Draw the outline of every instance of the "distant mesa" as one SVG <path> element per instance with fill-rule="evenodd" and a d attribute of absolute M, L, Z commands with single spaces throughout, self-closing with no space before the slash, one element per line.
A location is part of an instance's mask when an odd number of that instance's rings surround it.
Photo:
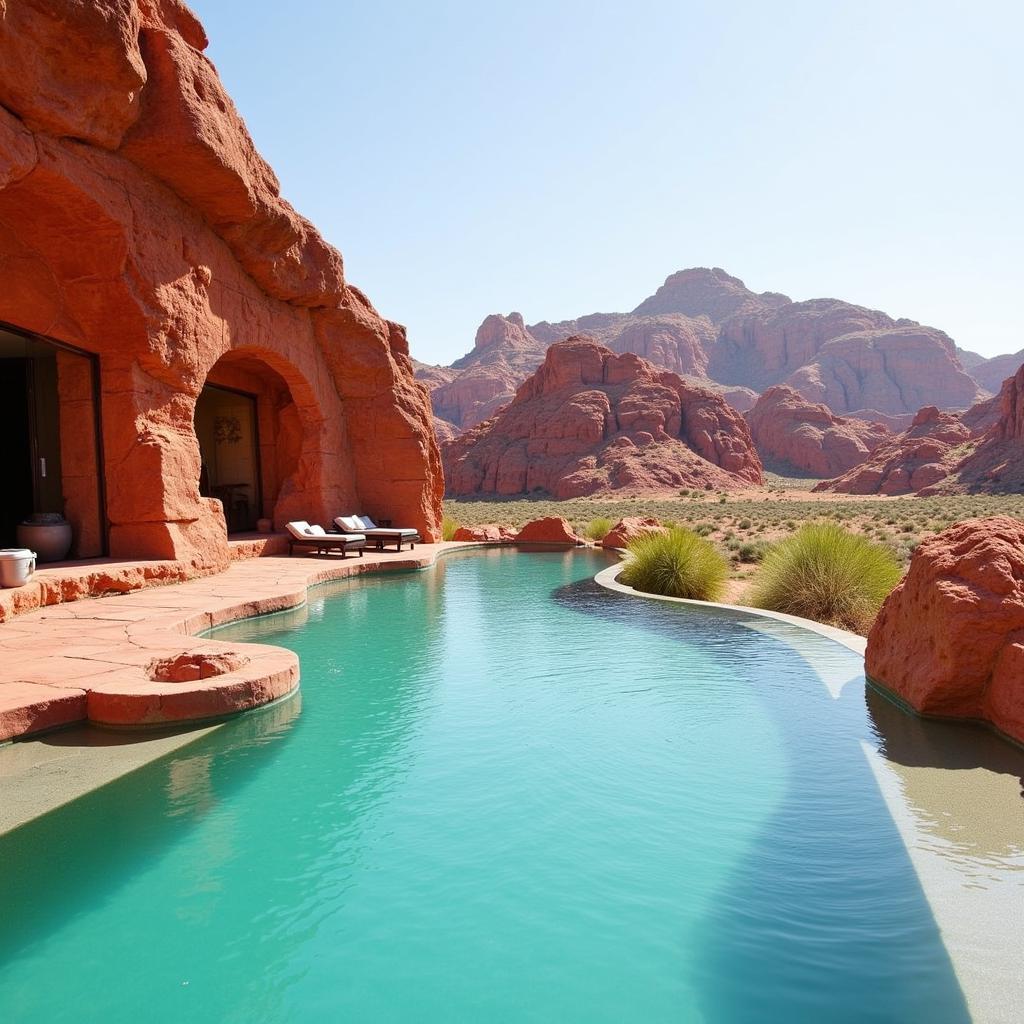
<path fill-rule="evenodd" d="M 512 401 L 492 417 L 442 446 L 447 492 L 451 496 L 524 494 L 538 491 L 559 499 L 623 490 L 652 491 L 683 487 L 729 489 L 762 484 L 762 467 L 745 421 L 721 396 L 630 353 L 616 353 L 589 337 L 579 336 L 549 346 L 542 365 L 520 385 Z"/>
<path fill-rule="evenodd" d="M 435 415 L 459 428 L 475 427 L 511 401 L 521 383 L 540 365 L 550 344 L 584 334 L 615 353 L 633 353 L 725 397 L 738 411 L 750 411 L 760 393 L 782 384 L 839 416 L 883 423 L 894 431 L 905 429 L 920 408 L 933 405 L 944 411 L 962 411 L 987 398 L 1022 360 L 1019 356 L 988 359 L 961 349 L 941 330 L 837 299 L 825 298 L 796 302 L 777 292 L 754 293 L 740 279 L 719 268 L 692 268 L 672 274 L 656 292 L 627 313 L 596 313 L 565 321 L 528 324 L 520 313 L 488 316 L 479 327 L 472 350 L 448 367 L 417 366 L 417 377 L 431 389 Z"/>

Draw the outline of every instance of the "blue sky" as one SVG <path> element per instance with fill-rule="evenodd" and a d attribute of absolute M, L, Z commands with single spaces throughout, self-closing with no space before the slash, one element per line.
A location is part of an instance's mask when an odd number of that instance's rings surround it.
<path fill-rule="evenodd" d="M 306 0 L 290 7 L 275 0 L 190 0 L 210 33 L 210 55 L 289 200 L 344 252 L 348 279 L 364 289 L 384 315 L 407 324 L 413 355 L 430 362 L 448 362 L 470 349 L 477 324 L 488 313 L 521 310 L 528 322 L 631 309 L 677 268 L 721 265 L 756 290 L 782 290 L 796 299 L 836 296 L 943 328 L 962 346 L 991 355 L 1024 347 L 1020 313 L 1024 259 L 1024 62 L 1020 58 L 1024 5 L 1015 0 L 846 2 L 657 2 L 377 3 Z"/>

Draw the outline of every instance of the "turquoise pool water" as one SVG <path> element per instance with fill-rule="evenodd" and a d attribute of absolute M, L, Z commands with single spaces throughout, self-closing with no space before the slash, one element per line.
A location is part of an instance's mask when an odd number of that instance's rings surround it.
<path fill-rule="evenodd" d="M 957 1022 L 969 1019 L 947 953 L 861 746 L 882 743 L 866 707 L 860 659 L 837 645 L 798 629 L 780 639 L 683 608 L 602 592 L 590 579 L 606 562 L 599 553 L 492 553 L 450 557 L 426 571 L 322 587 L 302 612 L 239 624 L 216 635 L 284 644 L 301 654 L 302 696 L 239 719 L 179 752 L 0 839 L 0 1013 L 11 1022 L 527 1021 L 560 1022 Z"/>

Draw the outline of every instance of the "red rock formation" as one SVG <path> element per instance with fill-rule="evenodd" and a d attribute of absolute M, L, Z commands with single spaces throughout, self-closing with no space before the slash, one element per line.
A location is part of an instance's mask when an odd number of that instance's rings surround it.
<path fill-rule="evenodd" d="M 998 392 L 1006 379 L 1014 374 L 1024 361 L 1024 349 L 1016 352 L 1000 355 L 988 359 L 978 356 L 975 364 L 965 367 L 974 379 L 984 388 L 992 392 Z"/>
<path fill-rule="evenodd" d="M 584 333 L 617 352 L 633 352 L 666 369 L 706 382 L 745 412 L 759 391 L 785 382 L 811 401 L 826 404 L 832 411 L 903 430 L 921 405 L 960 410 L 985 397 L 984 389 L 963 368 L 956 345 L 941 331 L 838 300 L 826 298 L 794 303 L 781 293 L 756 293 L 720 269 L 694 268 L 671 275 L 660 289 L 628 314 L 600 313 L 555 323 L 543 321 L 527 326 L 518 314 L 484 320 L 473 351 L 453 364 L 454 380 L 442 380 L 435 374 L 420 373 L 432 386 L 436 414 L 463 427 L 485 420 L 511 399 L 516 387 L 540 364 L 546 346 Z M 986 365 L 977 356 L 972 365 Z"/>
<path fill-rule="evenodd" d="M 620 489 L 662 490 L 684 486 L 738 487 L 761 483 L 762 471 L 745 422 L 721 398 L 631 354 L 617 355 L 584 337 L 551 346 L 541 368 L 520 387 L 508 409 L 444 446 L 447 492 L 453 495 L 524 493 L 539 490 L 564 498 Z"/>
<path fill-rule="evenodd" d="M 789 376 L 787 382 L 811 400 L 823 402 L 836 412 L 860 415 L 863 410 L 876 410 L 890 414 L 908 413 L 928 404 L 944 409 L 965 409 L 987 395 L 956 361 L 952 341 L 940 331 L 915 325 L 846 334 L 828 341 L 813 359 Z"/>
<path fill-rule="evenodd" d="M 793 389 L 783 385 L 771 388 L 762 394 L 753 408 L 745 415 L 757 448 L 764 464 L 779 463 L 783 469 L 792 469 L 820 477 L 833 477 L 846 472 L 865 461 L 880 444 L 892 435 L 883 424 L 872 424 L 861 420 L 836 417 L 826 406 L 809 402 Z"/>
<path fill-rule="evenodd" d="M 706 378 L 708 351 L 714 343 L 715 331 L 707 318 L 696 320 L 679 315 L 666 315 L 658 317 L 625 317 L 625 323 L 602 337 L 600 333 L 596 335 L 597 339 L 613 351 L 620 353 L 633 353 L 662 368 L 670 370 L 682 376 Z"/>
<path fill-rule="evenodd" d="M 693 317 L 706 316 L 716 324 L 734 316 L 781 307 L 790 303 L 789 297 L 778 293 L 768 292 L 757 294 L 749 290 L 741 280 L 730 275 L 720 268 L 692 268 L 670 275 L 654 295 L 643 301 L 633 312 L 638 315 L 678 313 Z"/>
<path fill-rule="evenodd" d="M 933 404 L 945 409 L 966 407 L 985 396 L 959 363 L 954 344 L 943 332 L 905 320 L 894 320 L 884 313 L 832 299 L 816 299 L 734 316 L 724 323 L 707 371 L 712 378 L 725 383 L 746 385 L 759 391 L 784 381 L 811 401 L 824 403 L 836 413 L 871 416 L 877 412 L 894 415 L 913 413 L 923 405 Z"/>
<path fill-rule="evenodd" d="M 921 714 L 986 720 L 1016 740 L 1024 742 L 1024 522 L 1003 516 L 962 522 L 925 541 L 915 550 L 907 575 L 884 604 L 869 635 L 866 654 L 866 671 L 874 682 L 893 692 Z"/>
<path fill-rule="evenodd" d="M 933 406 L 920 409 L 908 430 L 880 444 L 867 460 L 835 479 L 822 482 L 814 489 L 856 494 L 906 494 L 934 485 L 948 476 L 955 468 L 962 452 L 962 446 L 971 439 L 971 431 L 957 415 L 941 412 Z"/>
<path fill-rule="evenodd" d="M 939 412 L 933 406 L 920 410 L 911 428 L 880 446 L 868 461 L 850 472 L 817 488 L 853 493 L 916 493 L 925 494 L 986 491 L 1004 493 L 1024 492 L 1024 369 L 1023 365 L 1014 376 L 1006 380 L 998 396 L 980 403 L 959 416 Z"/>
<path fill-rule="evenodd" d="M 520 313 L 511 313 L 508 317 L 489 315 L 478 328 L 473 351 L 455 363 L 452 368 L 460 372 L 450 383 L 441 385 L 432 390 L 431 399 L 435 415 L 462 428 L 470 427 L 485 419 L 511 400 L 518 386 L 544 358 L 545 345 L 531 336 Z"/>
<path fill-rule="evenodd" d="M 570 523 L 562 517 L 552 516 L 530 521 L 515 535 L 515 544 L 539 544 L 580 545 L 584 544 L 584 540 L 575 533 Z"/>
<path fill-rule="evenodd" d="M 601 541 L 601 546 L 607 549 L 622 549 L 627 547 L 630 542 L 640 536 L 653 532 L 664 532 L 666 528 L 659 524 L 658 520 L 650 517 L 624 517 L 617 522 Z"/>
<path fill-rule="evenodd" d="M 451 440 L 458 436 L 461 432 L 459 428 L 453 424 L 447 421 L 434 416 L 433 419 L 433 424 L 435 436 L 439 445 Z"/>
<path fill-rule="evenodd" d="M 472 527 L 458 527 L 453 537 L 453 541 L 497 543 L 511 543 L 515 541 L 518 532 L 507 526 L 495 524 L 484 524 Z"/>
<path fill-rule="evenodd" d="M 964 420 L 973 424 L 975 435 L 989 421 L 989 429 L 981 435 L 973 449 L 966 453 L 942 488 L 951 491 L 980 491 L 1019 493 L 1024 490 L 1024 365 L 1013 376 L 1004 381 L 998 396 L 993 400 L 971 410 L 964 416 Z"/>
<path fill-rule="evenodd" d="M 196 399 L 206 380 L 241 383 L 258 394 L 264 514 L 280 522 L 290 517 L 328 522 L 340 509 L 356 507 L 416 526 L 427 540 L 439 535 L 441 475 L 426 389 L 415 381 L 403 328 L 382 319 L 362 293 L 344 281 L 341 256 L 280 196 L 277 179 L 259 154 L 203 50 L 207 38 L 194 16 L 177 0 L 109 0 L 101 4 L 19 0 L 0 16 L 0 256 L 4 273 L 0 319 L 98 355 L 110 554 L 175 560 L 200 572 L 224 566 L 229 558 L 221 502 L 199 496 L 200 456 L 193 420 Z"/>

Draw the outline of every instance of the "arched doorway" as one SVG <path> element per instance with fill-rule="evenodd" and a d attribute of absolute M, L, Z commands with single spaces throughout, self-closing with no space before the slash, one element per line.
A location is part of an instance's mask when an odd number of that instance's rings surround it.
<path fill-rule="evenodd" d="M 274 521 L 280 500 L 294 487 L 302 453 L 304 428 L 292 388 L 281 372 L 270 365 L 263 353 L 243 349 L 226 353 L 210 371 L 195 404 L 194 423 L 201 459 L 199 486 L 201 495 L 218 499 L 222 505 L 229 535 L 255 530 L 259 518 Z"/>

